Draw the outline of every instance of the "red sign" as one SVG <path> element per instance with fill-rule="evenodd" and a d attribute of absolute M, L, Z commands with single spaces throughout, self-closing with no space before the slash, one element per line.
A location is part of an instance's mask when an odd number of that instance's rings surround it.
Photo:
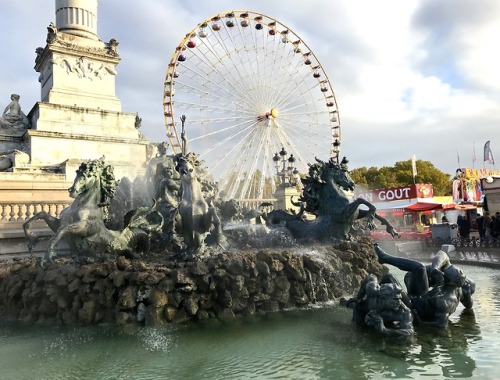
<path fill-rule="evenodd" d="M 355 193 L 355 198 L 362 198 L 372 203 L 387 202 L 401 200 L 420 198 L 433 198 L 433 189 L 431 184 L 413 184 L 406 186 L 371 190 L 365 192 Z"/>

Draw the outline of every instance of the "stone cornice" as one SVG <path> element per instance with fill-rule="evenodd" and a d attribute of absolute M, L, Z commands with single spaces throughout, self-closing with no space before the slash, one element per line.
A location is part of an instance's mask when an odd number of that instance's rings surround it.
<path fill-rule="evenodd" d="M 120 58 L 117 52 L 109 49 L 108 44 L 104 45 L 107 46 L 103 48 L 88 46 L 84 46 L 68 42 L 61 39 L 57 39 L 54 43 L 48 44 L 50 50 L 57 51 L 57 50 L 75 54 L 76 55 L 80 55 L 85 54 L 91 56 L 102 58 L 112 61 L 118 62 Z"/>
<path fill-rule="evenodd" d="M 57 52 L 63 54 L 78 56 L 83 56 L 103 61 L 116 65 L 120 62 L 120 57 L 117 51 L 118 43 L 117 39 L 112 39 L 108 42 L 99 41 L 100 46 L 94 46 L 75 43 L 68 39 L 67 35 L 61 32 L 51 23 L 48 28 L 47 41 L 45 48 L 39 47 L 35 50 L 37 55 L 35 59 L 35 69 L 38 73 L 51 53 L 49 52 Z M 91 42 L 96 43 L 96 41 Z"/>
<path fill-rule="evenodd" d="M 85 107 L 73 106 L 61 104 L 57 104 L 45 102 L 37 102 L 28 113 L 28 118 L 30 119 L 33 117 L 34 113 L 43 108 L 48 109 L 65 109 L 70 111 L 100 114 L 104 112 L 115 115 L 127 115 L 135 117 L 137 113 L 131 112 L 113 111 L 96 108 L 89 108 Z"/>
<path fill-rule="evenodd" d="M 140 138 L 124 138 L 108 136 L 102 136 L 83 134 L 76 134 L 56 132 L 49 131 L 45 131 L 33 130 L 31 129 L 26 132 L 28 136 L 61 139 L 81 140 L 92 141 L 107 142 L 129 144 L 142 145 L 146 146 L 150 144 L 146 139 Z"/>

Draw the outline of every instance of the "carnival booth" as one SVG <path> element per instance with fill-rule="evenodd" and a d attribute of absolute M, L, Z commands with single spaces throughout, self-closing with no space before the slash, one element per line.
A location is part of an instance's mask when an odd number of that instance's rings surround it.
<path fill-rule="evenodd" d="M 418 240 L 431 238 L 432 233 L 430 227 L 431 224 L 437 224 L 446 219 L 445 211 L 454 209 L 454 205 L 450 197 L 445 201 L 441 198 L 438 202 L 434 197 L 432 184 L 412 184 L 406 186 L 371 190 L 355 194 L 356 197 L 360 197 L 374 204 L 377 209 L 377 213 L 390 221 L 397 229 L 401 235 L 401 239 L 408 240 Z M 382 227 L 380 230 L 375 230 L 372 234 L 373 239 L 385 239 L 387 234 L 384 235 Z"/>
<path fill-rule="evenodd" d="M 487 169 L 479 169 L 461 168 L 456 170 L 456 175 L 453 181 L 453 199 L 457 207 L 466 210 L 477 208 L 482 208 L 487 202 L 490 209 L 490 213 L 500 211 L 500 171 Z"/>

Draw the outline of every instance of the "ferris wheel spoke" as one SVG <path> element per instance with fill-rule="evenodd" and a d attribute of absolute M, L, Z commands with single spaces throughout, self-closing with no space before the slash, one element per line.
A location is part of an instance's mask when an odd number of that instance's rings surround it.
<path fill-rule="evenodd" d="M 248 70 L 252 67 L 249 67 L 250 60 L 243 60 L 243 54 L 235 54 L 236 58 L 239 60 L 239 64 L 235 62 L 234 66 L 239 70 L 244 71 L 244 75 L 241 74 L 241 72 L 239 73 L 241 78 L 251 78 L 256 72 Z M 228 35 L 233 47 L 234 51 L 239 51 L 241 48 L 238 48 L 237 42 L 234 37 L 234 33 L 228 30 Z M 245 32 L 239 23 L 237 27 L 240 32 L 239 36 L 243 35 L 240 33 L 245 33 Z M 245 57 L 248 58 L 248 55 L 245 54 Z M 240 42 L 244 43 L 244 39 Z M 228 27 L 225 26 L 227 31 Z"/>
<path fill-rule="evenodd" d="M 298 90 L 296 88 L 300 88 L 297 84 L 303 82 L 304 76 L 308 76 L 310 73 L 310 69 L 306 67 L 305 68 L 302 60 L 297 60 L 295 56 L 291 56 L 292 62 L 288 67 L 287 66 L 285 72 L 289 75 L 283 83 L 285 87 L 280 89 L 281 99 L 283 99 L 283 96 L 288 97 L 292 96 L 290 89 Z"/>
<path fill-rule="evenodd" d="M 252 100 L 248 98 L 244 88 L 240 83 L 238 79 L 240 75 L 239 68 L 234 63 L 234 62 L 227 59 L 222 59 L 217 55 L 215 54 L 215 50 L 213 45 L 209 44 L 210 40 L 204 39 L 203 38 L 203 42 L 207 48 L 215 57 L 216 61 L 218 65 L 213 64 L 213 68 L 221 66 L 220 67 L 224 68 L 224 75 L 221 74 L 220 76 L 224 83 L 228 83 L 238 94 L 240 96 L 243 98 L 247 98 L 247 100 Z M 231 57 L 231 54 L 225 46 L 225 45 L 221 43 L 218 32 L 217 34 L 216 32 L 215 37 L 218 43 L 218 45 L 222 47 L 227 55 Z M 228 67 L 227 62 L 231 63 L 231 67 Z M 237 76 L 234 74 L 237 73 Z"/>
<path fill-rule="evenodd" d="M 204 65 L 207 66 L 211 63 L 200 60 L 203 65 L 200 65 L 195 66 L 186 64 L 183 68 L 182 76 L 176 80 L 178 86 L 185 86 L 187 90 L 194 90 L 198 93 L 207 94 L 208 88 L 212 88 L 220 90 L 222 94 L 212 93 L 211 95 L 219 97 L 223 97 L 223 95 L 232 96 L 231 89 L 236 89 L 228 84 L 231 82 L 224 81 L 224 74 L 214 69 L 209 77 L 201 71 Z M 182 78 L 190 79 L 190 83 L 189 83 Z M 203 90 L 196 86 L 201 86 L 205 88 Z M 197 52 L 193 54 L 198 54 Z"/>
<path fill-rule="evenodd" d="M 267 127 L 265 135 L 264 150 L 263 163 L 259 186 L 258 186 L 256 199 L 262 199 L 264 195 L 264 190 L 266 182 L 269 167 L 271 161 L 270 156 L 270 152 L 271 140 L 270 142 L 271 129 Z M 272 173 L 270 169 L 269 171 L 271 173 Z"/>
<path fill-rule="evenodd" d="M 295 86 L 295 84 L 291 81 L 287 71 L 284 71 L 283 79 L 278 83 L 276 84 L 274 94 L 270 100 L 270 104 L 274 104 L 278 108 L 280 108 L 282 103 L 287 102 L 283 98 L 288 99 L 291 95 Z"/>
<path fill-rule="evenodd" d="M 190 141 L 192 142 L 212 136 L 217 135 L 222 133 L 223 134 L 228 131 L 239 128 L 243 125 L 247 125 L 248 121 L 246 120 L 242 122 L 237 124 L 233 124 L 225 128 L 218 129 L 211 132 L 206 133 L 202 135 L 191 139 Z M 253 125 L 251 125 L 246 128 L 250 128 L 254 126 Z"/>
<path fill-rule="evenodd" d="M 226 117 L 213 117 L 209 119 L 199 117 L 199 116 L 190 117 L 190 124 L 200 125 L 209 124 L 209 123 L 213 124 L 226 125 L 230 122 L 248 122 L 248 115 L 238 115 L 234 114 Z"/>
<path fill-rule="evenodd" d="M 307 142 L 307 136 L 311 137 L 317 137 L 319 141 L 319 136 L 324 136 L 326 131 L 324 130 L 330 130 L 330 127 L 326 125 L 318 125 L 316 121 L 309 119 L 302 122 L 300 120 L 292 121 L 286 120 L 282 120 L 280 124 L 283 129 L 295 135 L 299 138 L 304 138 Z"/>
<path fill-rule="evenodd" d="M 282 128 L 278 128 L 276 129 L 275 129 L 277 136 L 278 140 L 285 146 L 286 146 L 290 147 L 293 151 L 295 155 L 303 164 L 307 164 L 307 162 L 301 151 L 298 148 L 294 142 L 290 137 L 289 139 L 289 135 L 284 132 L 286 131 Z"/>
<path fill-rule="evenodd" d="M 249 129 L 253 127 L 253 125 L 249 125 L 249 126 L 225 138 L 214 145 L 200 154 L 200 158 L 207 155 L 215 149 L 228 142 L 234 139 Z"/>
<path fill-rule="evenodd" d="M 286 66 L 282 64 L 285 48 L 284 50 L 284 45 L 280 45 L 275 42 L 276 36 L 273 36 L 273 43 L 271 49 L 271 53 L 269 50 L 265 50 L 265 59 L 262 64 L 264 75 L 262 75 L 262 83 L 269 84 L 275 90 L 267 93 L 268 97 L 266 100 L 268 104 L 273 104 L 273 99 L 279 96 L 280 90 L 287 82 L 287 79 L 285 75 L 290 66 L 289 62 Z M 278 53 L 280 54 L 278 60 L 277 57 Z"/>
<path fill-rule="evenodd" d="M 291 111 L 298 109 L 300 110 L 309 106 L 316 106 L 321 99 L 311 99 L 305 100 L 307 99 L 300 99 L 303 101 L 299 103 L 295 101 L 292 105 L 292 103 L 288 103 L 285 107 L 283 104 L 280 108 L 281 110 L 282 108 L 284 112 L 291 113 Z"/>
<path fill-rule="evenodd" d="M 233 167 L 236 174 L 237 178 L 232 185 L 232 187 L 228 193 L 229 193 L 232 198 L 236 197 L 237 192 L 242 199 L 246 196 L 242 190 L 245 182 L 244 178 L 251 174 L 248 170 L 250 154 L 255 144 L 255 140 L 258 138 L 258 134 L 254 130 L 244 142 L 241 154 L 237 159 L 233 161 Z"/>
<path fill-rule="evenodd" d="M 257 168 L 258 160 L 261 155 L 261 153 L 264 149 L 265 145 L 266 137 L 269 132 L 265 131 L 264 133 L 260 134 L 260 138 L 258 140 L 257 145 L 255 149 L 254 155 L 249 168 L 249 173 L 252 173 L 247 178 L 243 186 L 242 190 L 242 194 L 247 198 L 250 196 L 251 186 L 255 180 L 254 175 L 257 174 Z M 261 171 L 260 176 L 264 175 Z"/>
<path fill-rule="evenodd" d="M 308 120 L 307 124 L 293 123 L 280 123 L 280 128 L 286 132 L 295 136 L 300 139 L 304 139 L 308 136 L 315 133 L 319 128 L 317 127 Z M 324 127 L 327 128 L 329 127 Z"/>
<path fill-rule="evenodd" d="M 212 167 L 212 169 L 216 169 L 223 164 L 225 159 L 233 155 L 233 154 L 240 146 L 244 144 L 251 134 L 255 134 L 256 133 L 255 129 L 252 129 L 244 136 L 240 140 L 235 142 L 235 143 L 229 150 L 225 150 L 223 154 L 224 155 L 221 155 L 219 159 Z"/>
<path fill-rule="evenodd" d="M 318 142 L 313 144 L 309 141 L 321 141 L 319 137 L 325 135 L 329 131 L 329 127 L 325 126 L 326 127 L 319 128 L 314 124 L 309 123 L 304 126 L 298 123 L 289 122 L 291 123 L 281 123 L 279 128 L 282 132 L 288 136 L 290 140 L 299 141 L 302 147 L 311 146 L 315 146 L 314 150 L 319 153 L 321 151 L 320 147 L 324 145 L 325 151 L 330 147 L 326 144 L 321 144 Z M 314 139 L 310 139 L 311 136 L 316 136 L 319 138 Z M 309 128 L 306 126 L 309 125 Z"/>
<path fill-rule="evenodd" d="M 246 188 L 242 188 L 242 194 L 247 198 L 262 198 L 263 186 L 265 182 L 266 170 L 265 160 L 268 159 L 268 147 L 267 143 L 269 131 L 267 129 L 262 135 L 261 133 L 260 138 L 256 147 L 256 151 L 254 157 L 254 159 L 250 167 L 249 172 L 253 174 L 248 177 L 246 183 L 245 182 Z M 259 157 L 264 158 L 264 162 L 259 162 Z"/>
<path fill-rule="evenodd" d="M 204 65 L 197 66 L 196 68 L 186 65 L 185 68 L 184 74 L 190 73 L 189 78 L 193 84 L 186 83 L 181 80 L 178 80 L 180 90 L 182 85 L 193 92 L 194 90 L 199 97 L 205 96 L 209 96 L 213 98 L 223 99 L 226 103 L 233 99 L 234 101 L 234 93 L 237 92 L 244 96 L 244 94 L 238 86 L 233 84 L 228 78 L 226 70 L 222 71 L 219 70 L 226 67 L 222 66 L 210 67 L 210 66 L 210 62 L 203 62 Z M 209 67 L 211 71 L 209 76 L 203 74 L 200 70 L 203 70 L 204 66 Z M 204 88 L 195 87 L 194 82 L 199 86 L 203 86 Z"/>
<path fill-rule="evenodd" d="M 282 97 L 282 99 L 278 102 L 277 106 L 281 109 L 286 109 L 288 108 L 290 104 L 297 103 L 297 99 L 300 99 L 305 100 L 303 95 L 299 94 L 301 88 L 305 90 L 307 89 L 309 91 L 313 91 L 315 86 L 308 88 L 309 87 L 304 88 L 304 86 L 301 86 L 297 84 L 294 84 L 291 91 L 286 92 L 286 95 Z M 304 104 L 304 102 L 298 102 L 300 103 L 295 106 L 299 106 Z M 307 104 L 312 104 L 310 99 Z M 311 92 L 304 92 L 309 94 Z"/>
<path fill-rule="evenodd" d="M 233 108 L 224 107 L 217 105 L 198 105 L 192 102 L 189 103 L 180 101 L 175 103 L 179 108 L 186 109 L 195 109 L 202 110 L 206 112 L 208 111 L 213 112 L 219 114 L 233 114 L 236 110 Z M 253 115 L 253 113 L 248 112 L 250 111 L 244 112 L 242 110 L 241 115 Z"/>
<path fill-rule="evenodd" d="M 184 90 L 189 93 L 194 91 L 200 97 L 209 95 L 214 98 L 222 99 L 226 102 L 234 101 L 234 92 L 239 92 L 244 98 L 245 94 L 236 85 L 227 85 L 232 82 L 227 80 L 227 76 L 217 70 L 213 71 L 211 76 L 204 75 L 199 71 L 198 66 L 196 69 L 186 65 L 184 73 L 189 72 L 192 82 L 205 87 L 205 89 L 201 89 L 193 84 L 184 83 L 182 80 L 178 80 L 179 90 Z M 200 78 L 199 82 L 195 82 L 195 78 Z M 214 89 L 220 90 L 222 93 L 217 93 Z M 209 88 L 213 91 L 208 92 Z"/>

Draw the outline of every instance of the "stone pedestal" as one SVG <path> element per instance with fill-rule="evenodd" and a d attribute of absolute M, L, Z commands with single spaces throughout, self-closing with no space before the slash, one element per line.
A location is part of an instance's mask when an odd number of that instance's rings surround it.
<path fill-rule="evenodd" d="M 291 186 L 286 187 L 282 186 L 275 192 L 274 196 L 277 200 L 275 207 L 275 209 L 286 210 L 293 210 L 298 212 L 301 209 L 298 207 L 293 205 L 291 201 L 293 199 L 296 203 L 301 194 L 295 187 Z"/>
<path fill-rule="evenodd" d="M 143 138 L 134 126 L 136 114 L 127 113 L 39 102 L 28 115 L 33 121 L 32 129 L 26 131 L 24 138 L 25 144 L 29 149 L 32 166 L 64 164 L 67 170 L 67 180 L 73 181 L 75 170 L 83 160 L 96 159 L 104 156 L 107 164 L 114 165 L 116 178 L 127 176 L 133 180 L 141 171 L 146 158 L 148 141 Z"/>

